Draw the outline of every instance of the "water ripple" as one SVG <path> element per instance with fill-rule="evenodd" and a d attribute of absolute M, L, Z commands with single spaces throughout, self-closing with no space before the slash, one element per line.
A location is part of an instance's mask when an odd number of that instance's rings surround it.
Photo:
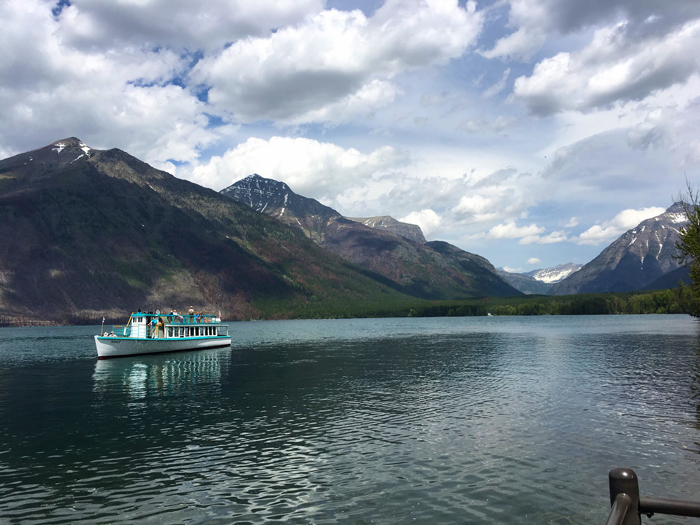
<path fill-rule="evenodd" d="M 0 363 L 12 363 L 0 375 L 0 452 L 0 519 L 12 523 L 138 522 L 237 523 L 403 523 L 407 522 L 560 523 L 602 522 L 607 514 L 607 471 L 623 464 L 638 469 L 644 491 L 662 497 L 698 499 L 698 383 L 700 364 L 697 333 L 679 316 L 650 316 L 650 327 L 631 317 L 587 319 L 498 319 L 379 320 L 236 325 L 241 335 L 233 349 L 95 362 L 83 328 L 56 328 L 57 338 L 46 337 L 46 331 L 13 337 L 20 350 L 0 346 Z M 49 343 L 55 351 L 35 357 Z"/>

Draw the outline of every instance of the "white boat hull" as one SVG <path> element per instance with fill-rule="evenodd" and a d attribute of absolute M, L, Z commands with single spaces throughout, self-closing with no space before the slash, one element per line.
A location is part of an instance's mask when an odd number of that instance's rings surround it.
<path fill-rule="evenodd" d="M 102 359 L 118 357 L 195 350 L 227 346 L 231 346 L 231 337 L 225 336 L 174 338 L 142 338 L 122 337 L 94 336 L 98 355 L 98 359 Z"/>

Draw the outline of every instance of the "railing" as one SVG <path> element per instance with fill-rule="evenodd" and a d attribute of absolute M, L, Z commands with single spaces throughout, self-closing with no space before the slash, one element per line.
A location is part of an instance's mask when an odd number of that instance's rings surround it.
<path fill-rule="evenodd" d="M 113 324 L 111 332 L 103 332 L 102 335 L 123 338 L 158 338 L 160 334 L 168 334 L 161 337 L 204 337 L 203 333 L 212 332 L 206 336 L 228 336 L 228 327 L 221 324 L 220 318 L 214 314 L 202 314 L 188 315 L 170 314 L 164 315 L 142 314 L 148 322 L 132 324 L 131 322 L 125 326 Z M 173 335 L 173 330 L 177 331 L 179 328 L 181 335 Z M 159 325 L 154 325 L 152 320 L 157 318 Z M 204 331 L 201 326 L 212 328 Z"/>
<path fill-rule="evenodd" d="M 637 474 L 631 469 L 625 468 L 617 468 L 610 471 L 609 476 L 609 482 L 611 506 L 611 510 L 605 525 L 641 525 L 641 514 L 645 514 L 650 518 L 656 513 L 692 517 L 700 517 L 700 503 L 649 497 L 640 497 Z"/>
<path fill-rule="evenodd" d="M 192 315 L 186 314 L 161 314 L 159 318 L 166 320 L 167 324 L 182 324 L 205 323 L 211 323 L 215 324 L 220 322 L 216 314 L 196 314 Z"/>

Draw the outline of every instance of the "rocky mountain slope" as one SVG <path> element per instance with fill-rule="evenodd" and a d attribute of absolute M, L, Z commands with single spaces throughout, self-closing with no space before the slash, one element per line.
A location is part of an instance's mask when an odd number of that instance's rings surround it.
<path fill-rule="evenodd" d="M 196 309 L 221 310 L 226 319 L 256 317 L 270 304 L 303 305 L 310 301 L 373 301 L 408 299 L 382 276 L 352 264 L 317 246 L 298 231 L 215 192 L 159 171 L 120 150 L 96 151 L 75 138 L 71 138 L 0 161 L 0 316 L 51 320 L 61 322 L 110 316 L 116 320 L 134 309 L 179 308 L 194 305 Z"/>
<path fill-rule="evenodd" d="M 366 226 L 373 228 L 385 230 L 412 241 L 424 244 L 426 240 L 420 227 L 417 225 L 401 222 L 389 216 L 376 216 L 378 217 L 360 218 L 347 218 L 350 220 L 361 223 Z"/>
<path fill-rule="evenodd" d="M 676 253 L 675 243 L 679 238 L 678 228 L 686 222 L 681 203 L 676 203 L 659 216 L 643 221 L 635 228 L 628 231 L 606 248 L 594 259 L 579 270 L 562 281 L 554 285 L 550 293 L 554 295 L 565 295 L 569 294 L 641 290 L 663 276 L 679 268 L 679 264 L 673 257 Z"/>
<path fill-rule="evenodd" d="M 516 295 L 520 293 L 500 277 L 493 266 L 484 258 L 442 242 L 423 243 L 414 241 L 393 233 L 387 228 L 367 226 L 359 222 L 345 218 L 340 213 L 311 199 L 295 194 L 286 184 L 252 174 L 220 192 L 225 195 L 300 230 L 321 246 L 351 262 L 365 267 L 382 275 L 396 284 L 404 293 L 418 297 L 432 299 L 455 299 L 478 296 L 501 296 Z"/>

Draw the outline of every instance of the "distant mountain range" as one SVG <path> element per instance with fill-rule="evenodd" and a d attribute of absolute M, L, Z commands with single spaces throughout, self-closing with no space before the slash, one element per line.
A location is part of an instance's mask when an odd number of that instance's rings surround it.
<path fill-rule="evenodd" d="M 247 177 L 222 190 L 222 194 L 299 230 L 319 245 L 351 262 L 365 267 L 396 283 L 405 294 L 428 299 L 456 299 L 478 296 L 498 296 L 519 295 L 518 291 L 506 282 L 497 272 L 494 266 L 484 258 L 440 241 L 426 242 L 419 226 L 400 222 L 388 216 L 350 219 L 313 199 L 296 194 L 285 183 L 255 175 Z"/>
<path fill-rule="evenodd" d="M 566 263 L 549 268 L 533 270 L 529 272 L 523 273 L 508 272 L 501 268 L 498 269 L 500 275 L 513 286 L 520 291 L 526 294 L 539 294 L 543 295 L 548 294 L 554 284 L 564 279 L 581 268 L 583 265 L 572 263 Z"/>
<path fill-rule="evenodd" d="M 675 203 L 659 216 L 643 221 L 636 227 L 628 231 L 606 248 L 594 259 L 579 270 L 553 286 L 550 293 L 554 295 L 564 295 L 582 293 L 609 292 L 669 288 L 668 275 L 674 273 L 672 286 L 687 275 L 687 270 L 681 267 L 674 257 L 677 253 L 675 244 L 679 239 L 679 229 L 686 221 L 681 203 Z"/>
<path fill-rule="evenodd" d="M 220 310 L 226 319 L 285 317 L 289 312 L 312 311 L 315 304 L 329 305 L 342 315 L 347 304 L 406 304 L 415 298 L 446 299 L 520 294 L 507 280 L 528 293 L 544 293 L 515 282 L 551 286 L 556 294 L 650 289 L 673 286 L 688 273 L 673 258 L 678 231 L 685 219 L 680 204 L 628 231 L 580 270 L 570 264 L 517 275 L 500 275 L 486 259 L 441 241 L 426 242 L 420 228 L 386 216 L 350 219 L 312 199 L 295 194 L 286 184 L 253 175 L 219 193 L 157 170 L 119 149 L 95 150 L 73 137 L 0 161 L 0 319 L 27 318 L 59 322 L 101 319 L 103 313 L 115 320 L 136 309 L 177 308 Z M 555 280 L 573 271 L 559 283 Z"/>

